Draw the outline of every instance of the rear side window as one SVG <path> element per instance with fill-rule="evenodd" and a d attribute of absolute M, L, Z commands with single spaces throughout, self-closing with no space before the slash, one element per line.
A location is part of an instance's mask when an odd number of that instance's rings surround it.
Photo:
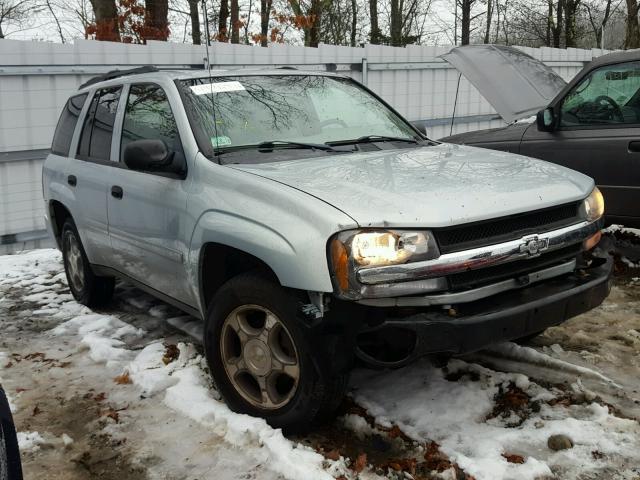
<path fill-rule="evenodd" d="M 52 153 L 63 156 L 68 156 L 72 139 L 78 120 L 81 111 L 87 97 L 86 93 L 69 98 L 66 104 L 59 119 L 54 135 L 51 149 Z"/>
<path fill-rule="evenodd" d="M 122 86 L 102 89 L 96 92 L 84 122 L 78 149 L 78 155 L 83 158 L 88 160 L 109 161 L 111 152 L 111 142 L 116 113 Z"/>
<path fill-rule="evenodd" d="M 165 91 L 159 86 L 154 84 L 131 85 L 127 102 L 122 132 L 120 157 L 122 161 L 125 146 L 130 142 L 143 139 L 158 139 L 163 140 L 170 150 L 177 156 L 182 157 L 183 151 L 176 122 Z"/>

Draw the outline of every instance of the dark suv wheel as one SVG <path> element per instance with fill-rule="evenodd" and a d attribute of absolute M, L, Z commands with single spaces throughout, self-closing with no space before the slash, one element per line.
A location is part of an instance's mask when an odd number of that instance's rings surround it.
<path fill-rule="evenodd" d="M 213 299 L 206 318 L 204 344 L 207 360 L 217 388 L 231 409 L 237 412 L 263 417 L 275 428 L 282 428 L 291 433 L 303 431 L 332 414 L 342 399 L 347 387 L 348 371 L 338 372 L 328 360 L 332 355 L 318 354 L 318 349 L 325 348 L 322 339 L 310 339 L 300 316 L 300 301 L 287 290 L 258 274 L 241 274 L 224 284 Z"/>
<path fill-rule="evenodd" d="M 0 387 L 0 480 L 23 480 L 20 457 L 15 428 L 7 399 L 1 386 Z"/>
<path fill-rule="evenodd" d="M 93 273 L 76 227 L 70 218 L 65 221 L 62 231 L 62 252 L 65 271 L 71 293 L 78 302 L 90 307 L 104 305 L 110 300 L 113 294 L 115 282 L 115 278 L 98 276 Z"/>

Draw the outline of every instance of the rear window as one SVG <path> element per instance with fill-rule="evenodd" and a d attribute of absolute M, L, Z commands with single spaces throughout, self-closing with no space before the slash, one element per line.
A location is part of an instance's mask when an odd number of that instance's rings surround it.
<path fill-rule="evenodd" d="M 59 119 L 54 135 L 51 149 L 52 153 L 63 156 L 68 156 L 72 139 L 81 110 L 87 97 L 86 93 L 69 98 L 66 104 Z"/>
<path fill-rule="evenodd" d="M 110 157 L 113 128 L 115 121 L 115 117 L 122 87 L 118 86 L 101 89 L 95 94 L 84 122 L 78 149 L 78 154 L 81 158 L 89 160 L 108 161 Z"/>

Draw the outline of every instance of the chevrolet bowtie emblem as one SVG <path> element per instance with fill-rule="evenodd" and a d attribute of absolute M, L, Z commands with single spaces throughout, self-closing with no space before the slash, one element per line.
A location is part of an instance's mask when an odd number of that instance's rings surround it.
<path fill-rule="evenodd" d="M 548 249 L 549 245 L 549 238 L 540 238 L 536 236 L 522 238 L 524 243 L 520 245 L 520 252 L 525 253 L 530 257 L 534 257 L 540 255 L 544 250 Z"/>

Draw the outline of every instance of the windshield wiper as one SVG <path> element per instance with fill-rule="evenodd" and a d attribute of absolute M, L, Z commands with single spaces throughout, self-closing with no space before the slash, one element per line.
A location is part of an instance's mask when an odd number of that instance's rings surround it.
<path fill-rule="evenodd" d="M 390 141 L 403 142 L 418 144 L 419 142 L 417 139 L 413 138 L 398 137 L 381 135 L 366 135 L 368 136 L 363 136 L 356 139 L 335 141 L 331 142 L 327 142 L 328 145 L 344 145 L 362 143 L 369 143 Z"/>
<path fill-rule="evenodd" d="M 273 141 L 265 141 L 260 143 L 256 145 L 259 150 L 272 150 L 278 146 L 289 147 L 318 150 L 336 152 L 345 151 L 343 150 L 336 150 L 331 146 L 327 144 L 307 143 L 302 142 L 286 141 L 275 140 Z"/>

